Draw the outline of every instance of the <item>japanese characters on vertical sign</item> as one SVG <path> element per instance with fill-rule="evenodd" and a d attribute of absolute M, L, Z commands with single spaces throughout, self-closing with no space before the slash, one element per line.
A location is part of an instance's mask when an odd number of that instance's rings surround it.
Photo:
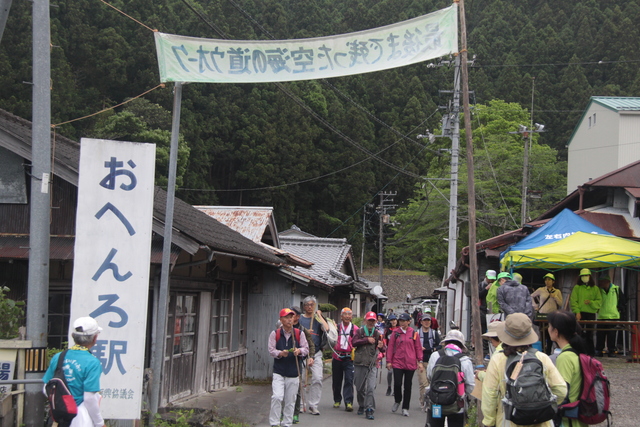
<path fill-rule="evenodd" d="M 353 33 L 325 37 L 289 40 L 262 41 L 250 40 L 240 41 L 196 38 L 155 32 L 155 38 L 161 82 L 173 82 L 248 83 L 308 80 L 366 73 L 404 66 L 436 58 L 457 52 L 458 38 L 457 3 L 449 7 L 420 17 L 387 26 Z"/>
<path fill-rule="evenodd" d="M 148 299 L 154 187 L 155 145 L 151 144 L 82 138 L 81 143 L 73 281 L 71 307 L 71 322 L 78 317 L 90 316 L 96 319 L 103 330 L 91 351 L 103 365 L 101 413 L 105 419 L 136 419 L 140 418 Z"/>

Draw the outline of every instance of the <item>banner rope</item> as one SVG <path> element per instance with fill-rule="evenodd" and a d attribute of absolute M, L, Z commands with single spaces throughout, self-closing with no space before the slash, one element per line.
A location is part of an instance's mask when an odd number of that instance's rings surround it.
<path fill-rule="evenodd" d="M 51 125 L 52 128 L 88 118 L 102 113 L 116 108 L 126 104 L 147 94 L 159 88 L 164 88 L 166 84 L 162 83 L 153 88 L 146 91 L 134 97 L 108 108 L 99 111 L 88 115 L 70 120 L 63 122 Z"/>
<path fill-rule="evenodd" d="M 147 29 L 153 32 L 157 32 L 159 30 L 155 29 L 152 29 L 146 25 L 139 21 L 112 5 L 103 0 L 100 0 L 101 2 L 110 7 L 135 22 Z"/>

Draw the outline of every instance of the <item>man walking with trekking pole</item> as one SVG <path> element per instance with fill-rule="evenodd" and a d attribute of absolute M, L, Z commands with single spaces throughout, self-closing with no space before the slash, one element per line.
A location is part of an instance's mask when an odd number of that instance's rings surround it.
<path fill-rule="evenodd" d="M 311 372 L 311 383 L 307 388 L 307 371 L 303 374 L 306 390 L 306 404 L 308 404 L 310 414 L 315 415 L 320 415 L 318 407 L 321 398 L 323 374 L 323 363 L 322 350 L 327 341 L 326 332 L 330 329 L 320 310 L 317 309 L 317 301 L 315 296 L 307 296 L 303 301 L 303 313 L 299 320 L 300 324 L 304 326 L 311 334 L 315 349 L 315 353 L 309 355 L 308 364 L 308 368 Z"/>
<path fill-rule="evenodd" d="M 271 407 L 269 419 L 271 427 L 276 426 L 290 427 L 293 422 L 294 408 L 299 385 L 300 368 L 299 363 L 299 357 L 308 355 L 308 345 L 305 335 L 300 330 L 293 328 L 294 313 L 290 308 L 280 309 L 280 321 L 283 327 L 271 332 L 268 342 L 269 355 L 274 358 L 274 365 L 272 383 L 272 390 Z M 280 417 L 281 413 L 283 417 L 281 421 Z M 282 406 L 284 401 L 284 409 Z"/>
<path fill-rule="evenodd" d="M 353 337 L 352 343 L 355 348 L 354 364 L 355 370 L 355 376 L 354 380 L 359 408 L 357 414 L 359 415 L 366 414 L 366 418 L 370 420 L 374 420 L 375 405 L 374 392 L 376 387 L 378 352 L 384 351 L 384 343 L 381 335 L 379 331 L 376 327 L 376 315 L 373 311 L 365 314 L 364 322 L 364 326 L 356 331 Z"/>

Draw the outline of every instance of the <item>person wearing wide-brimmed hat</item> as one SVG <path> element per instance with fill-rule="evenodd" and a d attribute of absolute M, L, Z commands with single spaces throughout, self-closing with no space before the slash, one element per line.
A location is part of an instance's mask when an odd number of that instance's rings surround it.
<path fill-rule="evenodd" d="M 562 402 L 567 394 L 567 384 L 549 357 L 545 353 L 532 349 L 531 345 L 538 341 L 538 337 L 532 327 L 532 323 L 529 317 L 522 313 L 516 313 L 508 316 L 502 325 L 498 326 L 497 333 L 498 337 L 502 342 L 503 350 L 494 354 L 490 360 L 483 384 L 482 399 L 483 425 L 488 426 L 516 426 L 512 423 L 504 419 L 504 409 L 501 399 L 506 394 L 506 386 L 505 377 L 507 358 L 512 355 L 533 351 L 538 360 L 543 364 L 545 379 L 553 394 L 557 396 L 557 403 Z M 553 427 L 553 420 L 532 425 L 538 427 Z"/>

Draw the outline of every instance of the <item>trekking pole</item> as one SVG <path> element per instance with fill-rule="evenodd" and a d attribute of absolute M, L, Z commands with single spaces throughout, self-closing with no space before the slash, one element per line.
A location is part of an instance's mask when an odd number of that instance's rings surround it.
<path fill-rule="evenodd" d="M 305 400 L 304 391 L 301 387 L 301 379 L 300 364 L 298 358 L 298 357 L 294 352 L 294 356 L 296 361 L 296 366 L 298 375 L 299 383 L 299 389 L 301 396 L 301 402 L 303 406 L 304 409 L 305 405 Z M 307 411 L 302 411 L 305 412 Z"/>

